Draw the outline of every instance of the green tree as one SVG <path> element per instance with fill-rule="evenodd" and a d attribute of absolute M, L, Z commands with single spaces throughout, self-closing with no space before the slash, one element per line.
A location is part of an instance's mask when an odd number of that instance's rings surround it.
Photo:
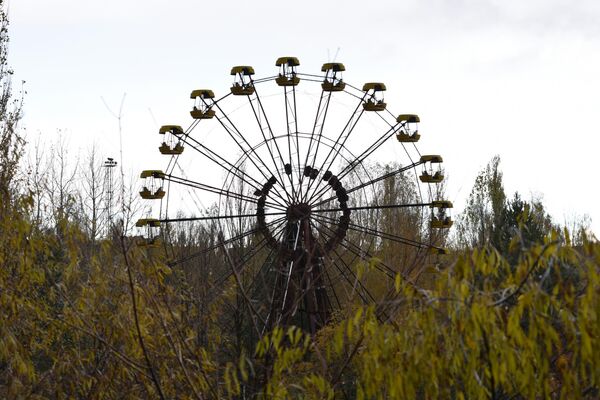
<path fill-rule="evenodd" d="M 500 227 L 503 223 L 506 198 L 503 183 L 503 175 L 499 168 L 500 156 L 495 156 L 477 176 L 475 183 L 467 200 L 467 204 L 464 211 L 458 220 L 456 231 L 458 243 L 465 247 L 480 247 L 486 244 L 498 243 L 502 240 Z"/>
<path fill-rule="evenodd" d="M 0 198 L 2 201 L 0 203 L 0 212 L 4 212 L 12 203 L 11 189 L 13 188 L 14 182 L 17 175 L 19 161 L 22 154 L 24 142 L 23 138 L 19 135 L 18 126 L 19 121 L 22 115 L 22 109 L 23 97 L 13 97 L 12 84 L 12 79 L 13 72 L 7 63 L 9 38 L 8 35 L 8 27 L 9 23 L 5 9 L 4 1 L 0 0 Z"/>
<path fill-rule="evenodd" d="M 541 201 L 537 200 L 533 200 L 529 202 L 522 200 L 519 194 L 515 193 L 512 199 L 507 202 L 502 214 L 502 223 L 497 227 L 498 231 L 498 240 L 491 243 L 503 254 L 508 255 L 512 238 L 516 238 L 524 248 L 531 246 L 532 244 L 541 242 L 546 235 L 555 227 L 550 216 L 547 213 Z"/>
<path fill-rule="evenodd" d="M 509 256 L 512 241 L 515 239 L 519 241 L 523 248 L 542 241 L 547 234 L 555 227 L 542 202 L 535 199 L 528 201 L 523 200 L 519 194 L 515 193 L 511 199 L 507 199 L 503 184 L 503 175 L 500 169 L 500 156 L 495 156 L 479 174 L 468 198 L 465 209 L 458 219 L 456 230 L 456 243 L 463 248 L 481 248 L 485 246 L 492 246 L 504 255 Z"/>
<path fill-rule="evenodd" d="M 400 278 L 395 283 L 404 308 L 394 320 L 383 322 L 377 319 L 372 308 L 360 309 L 348 319 L 321 331 L 312 345 L 305 343 L 290 329 L 287 342 L 282 331 L 276 331 L 262 340 L 257 350 L 262 360 L 268 352 L 273 358 L 266 386 L 261 390 L 259 398 L 272 398 L 445 399 L 514 399 L 529 398 L 594 399 L 600 395 L 600 349 L 599 345 L 600 329 L 598 309 L 600 302 L 600 244 L 587 242 L 581 250 L 562 243 L 554 231 L 546 241 L 520 251 L 519 261 L 513 264 L 493 250 L 474 250 L 456 260 L 452 267 L 441 272 L 432 289 L 425 291 Z M 572 269 L 577 269 L 578 279 L 573 279 Z"/>

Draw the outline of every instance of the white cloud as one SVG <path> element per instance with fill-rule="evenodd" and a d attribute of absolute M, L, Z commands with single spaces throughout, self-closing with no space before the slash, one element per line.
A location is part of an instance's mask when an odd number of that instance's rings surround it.
<path fill-rule="evenodd" d="M 148 109 L 162 122 L 183 122 L 188 118 L 188 91 L 198 86 L 208 86 L 221 93 L 228 89 L 230 65 L 252 63 L 261 77 L 275 72 L 274 59 L 283 54 L 298 55 L 306 72 L 318 72 L 321 63 L 340 46 L 339 60 L 347 64 L 347 79 L 358 85 L 365 81 L 380 80 L 389 85 L 388 102 L 391 110 L 416 112 L 423 115 L 423 151 L 444 154 L 451 177 L 449 192 L 458 202 L 467 195 L 476 173 L 494 154 L 501 154 L 508 188 L 524 193 L 541 192 L 559 221 L 563 213 L 575 210 L 592 215 L 596 232 L 600 232 L 600 215 L 593 204 L 600 192 L 591 182 L 600 135 L 600 123 L 597 118 L 600 60 L 600 2 L 583 0 L 575 1 L 427 0 L 366 2 L 362 1 L 282 3 L 277 1 L 248 2 L 158 1 L 109 0 L 102 2 L 59 0 L 51 2 L 21 0 L 11 2 L 11 62 L 19 78 L 27 79 L 26 123 L 30 130 L 41 130 L 48 136 L 58 128 L 66 128 L 73 132 L 73 145 L 86 148 L 86 143 L 115 135 L 115 123 L 99 101 L 102 95 L 114 106 L 127 91 L 124 125 L 133 168 L 139 169 L 147 158 L 133 155 L 155 151 L 154 123 Z"/>

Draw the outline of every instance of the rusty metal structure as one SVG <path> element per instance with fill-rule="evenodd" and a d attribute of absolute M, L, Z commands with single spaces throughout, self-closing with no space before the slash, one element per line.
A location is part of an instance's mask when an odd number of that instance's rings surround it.
<path fill-rule="evenodd" d="M 358 88 L 343 80 L 344 64 L 325 63 L 320 74 L 305 74 L 298 71 L 301 62 L 295 57 L 279 57 L 275 63 L 279 73 L 257 80 L 252 66 L 235 66 L 230 70 L 234 80 L 228 92 L 219 97 L 210 89 L 197 89 L 190 93 L 194 103 L 188 128 L 172 125 L 164 125 L 158 133 L 164 138 L 159 150 L 170 158 L 166 169 L 142 171 L 141 177 L 147 180 L 139 194 L 146 200 L 161 202 L 161 215 L 153 219 L 146 218 L 138 222 L 142 235 L 141 245 L 154 246 L 161 235 L 172 267 L 193 262 L 207 254 L 225 254 L 231 270 L 211 272 L 206 280 L 217 293 L 234 278 L 247 299 L 249 312 L 264 331 L 276 326 L 295 324 L 313 334 L 345 308 L 389 300 L 394 279 L 419 258 L 447 252 L 434 240 L 434 231 L 451 227 L 450 202 L 437 198 L 437 186 L 444 179 L 439 155 L 421 155 L 416 146 L 421 136 L 418 129 L 420 118 L 414 114 L 392 115 L 382 94 L 388 89 L 383 83 L 370 82 Z M 191 248 L 168 239 L 184 224 L 208 224 L 219 231 L 219 243 Z M 184 190 L 215 196 L 216 209 L 200 210 L 200 215 L 172 215 L 171 192 L 177 192 L 182 199 Z M 404 266 L 390 265 L 377 257 L 391 243 L 410 255 L 399 259 Z M 202 167 L 186 169 L 187 174 L 195 174 L 195 178 L 184 177 L 181 162 L 189 154 L 205 163 Z M 371 168 L 391 153 L 394 168 L 381 170 Z M 278 107 L 273 104 L 274 95 L 262 96 L 263 88 L 277 89 Z M 408 225 L 412 233 L 411 237 L 402 236 Z M 363 270 L 374 270 L 367 280 Z M 221 173 L 209 173 L 209 165 Z M 301 102 L 309 94 L 309 101 Z M 238 117 L 244 111 L 246 118 Z"/>

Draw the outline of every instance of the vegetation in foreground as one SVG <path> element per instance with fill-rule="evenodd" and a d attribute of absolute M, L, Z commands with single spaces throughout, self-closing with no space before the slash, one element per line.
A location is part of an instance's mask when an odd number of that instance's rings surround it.
<path fill-rule="evenodd" d="M 373 308 L 358 308 L 351 317 L 331 324 L 312 339 L 295 328 L 273 330 L 252 349 L 236 338 L 226 315 L 231 298 L 204 307 L 167 266 L 148 258 L 135 247 L 118 252 L 118 242 L 106 241 L 91 245 L 77 227 L 65 222 L 59 232 L 39 232 L 29 221 L 30 200 L 24 197 L 3 204 L 0 224 L 0 395 L 7 398 L 93 398 L 150 397 L 173 398 L 339 398 L 597 398 L 600 378 L 598 340 L 600 333 L 600 244 L 589 242 L 573 247 L 568 236 L 550 232 L 541 242 L 523 248 L 518 237 L 511 244 L 513 263 L 492 247 L 459 252 L 427 273 L 419 284 L 396 278 L 395 314 L 385 321 L 377 319 Z"/>

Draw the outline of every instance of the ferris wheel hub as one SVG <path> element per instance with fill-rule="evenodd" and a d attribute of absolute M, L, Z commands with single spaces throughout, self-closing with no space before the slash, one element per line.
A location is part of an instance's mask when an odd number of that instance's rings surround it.
<path fill-rule="evenodd" d="M 297 204 L 293 204 L 288 207 L 286 213 L 289 222 L 297 222 L 309 218 L 311 214 L 311 206 L 306 203 L 301 203 Z"/>

